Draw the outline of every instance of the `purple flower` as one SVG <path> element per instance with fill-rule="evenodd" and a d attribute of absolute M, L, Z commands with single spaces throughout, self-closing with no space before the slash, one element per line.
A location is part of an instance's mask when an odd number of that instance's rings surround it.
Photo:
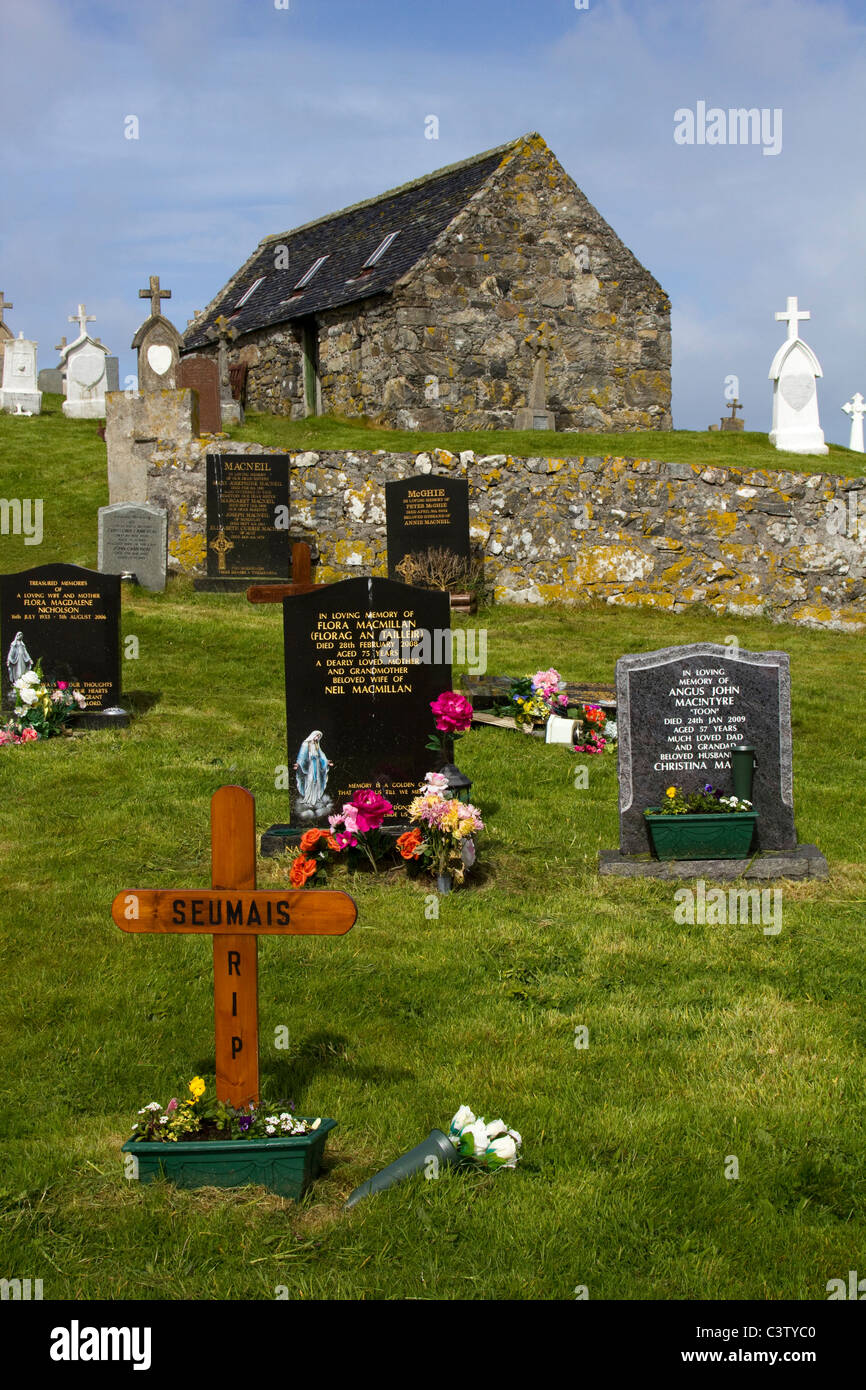
<path fill-rule="evenodd" d="M 253 1123 L 253 1116 L 249 1115 L 241 1115 L 238 1120 L 238 1126 L 241 1131 L 244 1132 L 248 1131 L 251 1127 Z"/>

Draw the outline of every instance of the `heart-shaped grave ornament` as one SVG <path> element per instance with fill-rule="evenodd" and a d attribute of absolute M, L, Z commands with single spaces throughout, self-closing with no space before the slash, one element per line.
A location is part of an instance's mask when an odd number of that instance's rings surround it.
<path fill-rule="evenodd" d="M 79 353 L 71 359 L 68 369 L 69 376 L 78 385 L 85 389 L 92 389 L 101 381 L 105 374 L 105 356 L 100 351 Z"/>
<path fill-rule="evenodd" d="M 784 375 L 780 378 L 779 387 L 782 396 L 788 405 L 795 411 L 800 412 L 815 393 L 815 380 L 812 373 L 793 373 L 789 375 Z"/>
<path fill-rule="evenodd" d="M 147 349 L 146 358 L 148 364 L 157 376 L 163 376 L 168 372 L 172 364 L 173 358 L 172 348 L 164 344 L 151 344 Z"/>

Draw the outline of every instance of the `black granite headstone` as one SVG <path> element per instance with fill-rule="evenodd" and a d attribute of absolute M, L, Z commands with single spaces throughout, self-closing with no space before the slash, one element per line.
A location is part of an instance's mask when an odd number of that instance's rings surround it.
<path fill-rule="evenodd" d="M 619 658 L 616 669 L 621 854 L 645 854 L 650 847 L 643 811 L 662 802 L 666 788 L 674 784 L 688 792 L 700 790 L 708 783 L 728 796 L 734 792 L 730 751 L 742 744 L 754 746 L 756 756 L 752 800 L 757 813 L 756 842 L 759 850 L 787 850 L 797 846 L 793 809 L 789 655 L 783 652 L 749 652 L 707 642 Z"/>
<path fill-rule="evenodd" d="M 396 569 L 407 555 L 417 554 L 431 548 L 447 550 L 468 564 L 470 556 L 469 513 L 469 488 L 466 480 L 447 476 L 423 475 L 385 483 L 388 572 L 390 579 L 400 579 Z"/>
<path fill-rule="evenodd" d="M 206 462 L 206 508 L 207 578 L 228 579 L 237 578 L 287 580 L 289 576 L 290 553 L 289 538 L 289 483 L 290 457 L 286 455 L 227 454 L 208 454 Z"/>
<path fill-rule="evenodd" d="M 11 684 L 8 668 L 10 648 L 18 635 L 33 666 L 41 657 L 43 676 L 52 681 L 65 680 L 80 689 L 87 702 L 87 711 L 117 706 L 120 698 L 120 602 L 121 578 L 69 564 L 55 563 L 0 577 L 0 645 L 2 649 L 2 680 L 4 701 L 11 703 Z"/>
<path fill-rule="evenodd" d="M 409 804 L 436 756 L 424 747 L 435 727 L 430 702 L 452 687 L 448 595 L 379 578 L 359 578 L 339 582 L 309 593 L 283 599 L 288 753 L 292 826 L 326 825 L 328 814 L 337 814 L 357 789 L 372 788 L 391 801 L 395 811 L 384 824 L 405 822 Z"/>

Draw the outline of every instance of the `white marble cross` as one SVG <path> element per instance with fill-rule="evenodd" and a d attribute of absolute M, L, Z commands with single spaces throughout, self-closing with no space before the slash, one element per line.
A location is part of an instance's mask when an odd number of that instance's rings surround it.
<path fill-rule="evenodd" d="M 850 402 L 846 403 L 842 408 L 851 418 L 851 429 L 849 447 L 852 451 L 864 452 L 864 431 L 863 418 L 866 413 L 866 401 L 861 393 L 857 392 Z"/>
<path fill-rule="evenodd" d="M 86 325 L 88 322 L 95 321 L 95 316 L 90 315 L 86 315 L 86 305 L 79 303 L 77 314 L 67 317 L 70 323 L 78 322 L 80 335 L 85 336 L 87 332 Z"/>
<path fill-rule="evenodd" d="M 798 326 L 799 321 L 810 319 L 810 312 L 806 311 L 798 312 L 798 298 L 790 295 L 787 299 L 787 306 L 786 311 L 777 311 L 774 318 L 778 321 L 787 321 L 787 336 L 789 340 L 799 337 Z"/>

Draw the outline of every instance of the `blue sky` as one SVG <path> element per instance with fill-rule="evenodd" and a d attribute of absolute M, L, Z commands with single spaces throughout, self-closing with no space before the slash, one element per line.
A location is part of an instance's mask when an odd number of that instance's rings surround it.
<path fill-rule="evenodd" d="M 121 358 L 121 377 L 136 370 L 130 341 L 147 308 L 136 294 L 153 272 L 174 292 L 163 308 L 182 330 L 267 233 L 279 232 L 530 131 L 539 130 L 564 167 L 673 299 L 674 426 L 703 429 L 723 412 L 726 377 L 737 376 L 748 428 L 770 429 L 770 360 L 785 331 L 772 317 L 792 293 L 813 317 L 800 330 L 822 363 L 821 416 L 827 440 L 847 444 L 849 424 L 840 406 L 866 384 L 866 156 L 866 4 L 859 0 L 590 0 L 586 10 L 567 0 L 294 0 L 284 10 L 269 0 L 152 0 L 141 4 L 31 0 L 3 8 L 2 47 L 5 126 L 0 158 L 4 211 L 0 233 L 0 287 L 16 307 L 5 315 L 9 328 L 39 340 L 39 366 L 53 365 L 55 342 L 76 335 L 66 318 L 82 299 L 97 319 L 91 329 Z M 766 156 L 760 145 L 675 143 L 675 111 L 705 107 L 781 109 L 781 151 Z M 424 138 L 428 115 L 439 117 L 439 139 Z M 129 115 L 138 119 L 139 139 L 124 138 Z"/>

